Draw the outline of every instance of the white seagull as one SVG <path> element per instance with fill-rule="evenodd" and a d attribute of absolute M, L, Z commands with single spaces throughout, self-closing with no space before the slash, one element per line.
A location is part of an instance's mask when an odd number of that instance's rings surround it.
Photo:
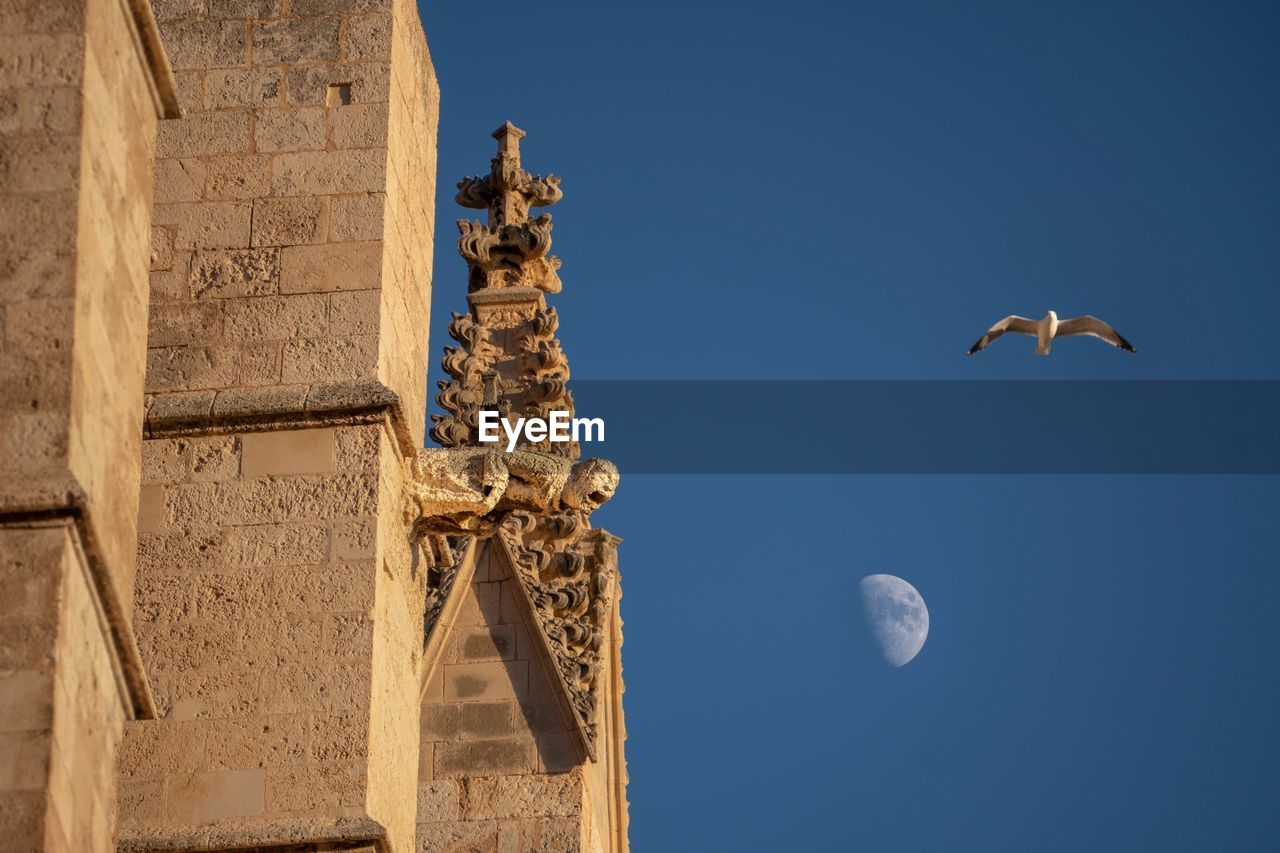
<path fill-rule="evenodd" d="M 1060 321 L 1053 310 L 1049 310 L 1045 317 L 1038 321 L 1015 315 L 1008 316 L 995 324 L 969 349 L 966 355 L 971 355 L 985 348 L 1006 332 L 1011 332 L 1037 336 L 1036 354 L 1049 355 L 1052 341 L 1056 338 L 1080 335 L 1088 335 L 1102 340 L 1129 353 L 1136 353 L 1135 348 L 1113 328 L 1102 320 L 1088 315 Z"/>

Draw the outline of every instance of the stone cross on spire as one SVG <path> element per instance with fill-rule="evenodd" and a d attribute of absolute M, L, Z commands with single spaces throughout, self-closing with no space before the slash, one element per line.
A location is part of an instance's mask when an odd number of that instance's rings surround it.
<path fill-rule="evenodd" d="M 521 164 L 519 142 L 527 134 L 508 121 L 491 134 L 498 142 L 497 155 L 492 159 L 490 174 L 479 177 L 468 177 L 458 184 L 457 203 L 464 207 L 476 209 L 488 209 L 488 226 L 519 226 L 529 222 L 529 208 L 552 205 L 563 196 L 558 186 L 561 179 L 554 175 L 534 176 L 524 170 Z"/>
<path fill-rule="evenodd" d="M 572 398 L 568 390 L 569 366 L 555 334 L 559 322 L 555 310 L 546 306 L 544 294 L 560 292 L 559 259 L 548 254 L 551 244 L 552 218 L 546 212 L 531 220 L 529 208 L 549 206 L 562 198 L 557 175 L 532 175 L 521 166 L 519 143 L 525 132 L 507 121 L 492 134 L 499 144 L 488 175 L 464 178 L 458 185 L 457 203 L 466 208 L 488 210 L 488 221 L 460 220 L 459 251 L 468 264 L 469 312 L 455 315 L 449 334 L 463 346 L 447 349 L 442 365 L 453 379 L 441 383 L 437 400 L 448 414 L 433 416 L 432 437 L 446 448 L 478 443 L 478 416 L 480 409 L 494 409 L 519 417 L 548 417 L 553 410 L 573 414 Z M 534 448 L 576 459 L 580 453 L 576 444 L 540 442 Z"/>

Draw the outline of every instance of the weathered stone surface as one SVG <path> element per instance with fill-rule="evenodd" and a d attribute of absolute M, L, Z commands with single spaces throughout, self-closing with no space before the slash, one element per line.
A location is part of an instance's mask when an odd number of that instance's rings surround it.
<path fill-rule="evenodd" d="M 258 22 L 254 28 L 253 45 L 253 62 L 262 65 L 283 65 L 307 62 L 321 62 L 338 60 L 340 51 L 339 38 L 341 23 L 338 17 L 302 17 L 293 19 Z M 295 9 L 293 14 L 304 14 Z"/>
<path fill-rule="evenodd" d="M 187 69 L 242 65 L 246 62 L 248 28 L 245 20 L 189 20 L 187 21 L 161 24 L 161 33 L 175 69 Z"/>
<path fill-rule="evenodd" d="M 192 296 L 198 299 L 222 298 L 269 295 L 279 291 L 280 263 L 279 249 L 263 248 L 250 250 L 220 251 L 203 251 L 197 253 L 191 271 L 190 291 Z"/>
<path fill-rule="evenodd" d="M 328 230 L 329 208 L 326 198 L 302 197 L 298 198 L 268 198 L 255 200 L 253 210 L 252 243 L 255 247 L 268 246 L 286 246 L 322 242 Z"/>
<path fill-rule="evenodd" d="M 289 246 L 281 251 L 281 293 L 295 293 L 377 289 L 381 283 L 382 244 L 377 241 L 363 243 L 334 243 L 312 246 Z"/>

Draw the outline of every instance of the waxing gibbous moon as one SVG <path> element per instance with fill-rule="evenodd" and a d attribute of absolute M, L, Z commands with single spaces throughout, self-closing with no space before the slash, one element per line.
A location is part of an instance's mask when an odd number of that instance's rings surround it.
<path fill-rule="evenodd" d="M 900 667 L 911 661 L 920 651 L 926 640 L 929 627 L 929 614 L 923 598 L 910 583 L 893 575 L 875 574 L 862 578 L 861 591 L 865 616 L 872 635 L 886 661 L 895 667 Z"/>

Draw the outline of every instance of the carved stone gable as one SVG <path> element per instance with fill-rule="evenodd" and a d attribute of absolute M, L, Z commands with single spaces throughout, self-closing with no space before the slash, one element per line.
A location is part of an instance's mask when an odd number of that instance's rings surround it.
<path fill-rule="evenodd" d="M 598 690 L 602 668 L 602 650 L 608 636 L 608 623 L 617 570 L 616 551 L 619 539 L 602 530 L 582 530 L 574 516 L 538 516 L 514 511 L 503 521 L 498 534 L 540 633 L 571 708 L 591 760 L 596 759 Z"/>

